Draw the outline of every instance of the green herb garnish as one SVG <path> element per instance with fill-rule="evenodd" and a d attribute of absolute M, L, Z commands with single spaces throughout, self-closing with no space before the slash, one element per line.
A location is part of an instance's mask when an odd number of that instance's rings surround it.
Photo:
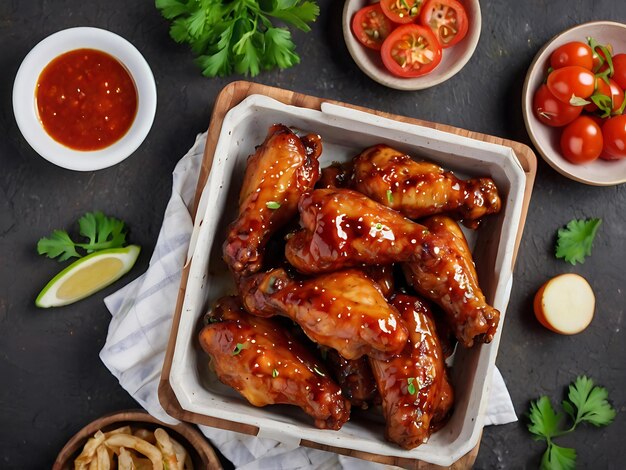
<path fill-rule="evenodd" d="M 155 4 L 165 18 L 172 21 L 169 34 L 177 43 L 188 43 L 198 57 L 197 62 L 202 69 L 202 73 L 207 77 L 224 76 L 234 72 L 254 76 L 262 69 L 287 68 L 299 63 L 301 58 L 296 54 L 290 31 L 284 27 L 277 27 L 271 22 L 276 20 L 306 32 L 310 31 L 309 23 L 315 21 L 319 13 L 319 7 L 314 1 L 306 0 L 156 0 Z"/>
<path fill-rule="evenodd" d="M 393 194 L 391 190 L 389 188 L 386 192 L 386 195 L 388 203 L 391 204 L 393 203 Z"/>
<path fill-rule="evenodd" d="M 414 383 L 415 379 L 411 377 L 407 379 L 408 387 L 407 385 L 407 390 L 409 394 L 414 395 L 416 394 L 417 390 Z"/>
<path fill-rule="evenodd" d="M 282 205 L 278 202 L 274 201 L 270 201 L 266 203 L 266 207 L 273 210 L 279 209 L 281 206 Z"/>
<path fill-rule="evenodd" d="M 592 244 L 601 223 L 601 219 L 578 220 L 574 219 L 569 222 L 565 229 L 559 229 L 557 239 L 556 252 L 555 254 L 557 258 L 562 258 L 573 265 L 577 263 L 584 263 L 585 257 L 591 255 Z"/>
<path fill-rule="evenodd" d="M 586 422 L 598 426 L 606 426 L 612 422 L 616 413 L 607 400 L 608 394 L 605 388 L 595 386 L 593 381 L 585 376 L 579 376 L 574 383 L 569 386 L 568 400 L 562 402 L 563 409 L 573 422 L 572 426 L 565 430 L 560 427 L 565 414 L 555 412 L 548 397 L 544 395 L 535 401 L 531 401 L 529 416 L 530 422 L 528 429 L 536 440 L 544 440 L 548 446 L 541 460 L 541 470 L 574 470 L 576 462 L 576 451 L 572 448 L 560 447 L 553 442 L 554 438 L 573 432 L 580 423 Z"/>
<path fill-rule="evenodd" d="M 247 342 L 245 343 L 237 343 L 232 353 L 233 357 L 235 355 L 237 355 L 243 350 L 248 348 L 248 344 Z"/>
<path fill-rule="evenodd" d="M 279 373 L 277 369 L 273 369 L 272 373 L 272 377 L 275 378 L 279 375 Z"/>
<path fill-rule="evenodd" d="M 126 245 L 126 231 L 124 222 L 114 218 L 105 216 L 102 212 L 94 212 L 83 215 L 78 222 L 80 235 L 89 239 L 89 241 L 81 243 L 74 242 L 66 231 L 55 229 L 49 237 L 40 239 L 37 244 L 38 253 L 53 259 L 58 257 L 58 261 L 64 261 L 73 257 L 79 258 L 85 255 L 76 250 L 79 248 L 89 253 L 106 249 L 120 248 Z"/>

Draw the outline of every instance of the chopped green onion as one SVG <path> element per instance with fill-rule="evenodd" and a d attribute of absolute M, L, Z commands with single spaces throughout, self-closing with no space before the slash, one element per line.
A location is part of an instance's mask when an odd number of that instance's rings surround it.
<path fill-rule="evenodd" d="M 386 195 L 388 203 L 392 204 L 393 202 L 393 194 L 391 190 L 389 188 L 386 192 Z"/>
<path fill-rule="evenodd" d="M 282 205 L 278 202 L 274 201 L 270 201 L 266 203 L 266 207 L 273 210 L 279 209 L 281 206 Z"/>

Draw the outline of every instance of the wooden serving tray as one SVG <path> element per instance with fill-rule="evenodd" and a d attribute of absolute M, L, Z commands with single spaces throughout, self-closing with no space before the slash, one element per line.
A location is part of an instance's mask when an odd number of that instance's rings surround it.
<path fill-rule="evenodd" d="M 510 147 L 514 152 L 526 175 L 526 182 L 523 205 L 515 247 L 514 260 L 519 248 L 536 172 L 537 161 L 534 153 L 529 147 L 521 143 L 441 124 L 395 115 L 345 103 L 315 97 L 251 82 L 237 81 L 226 86 L 217 97 L 212 114 L 192 211 L 195 217 L 201 194 L 207 182 L 223 120 L 228 111 L 240 103 L 247 97 L 254 94 L 264 95 L 288 105 L 320 110 L 323 102 L 355 109 L 398 121 L 427 127 L 473 139 Z M 259 431 L 258 427 L 207 416 L 182 409 L 169 382 L 174 351 L 190 267 L 190 259 L 184 267 L 169 340 L 162 370 L 158 392 L 160 402 L 169 415 L 180 420 L 257 436 Z M 400 466 L 406 468 L 435 470 L 443 467 L 417 460 L 376 454 L 324 445 L 302 439 L 301 445 L 381 463 Z M 449 468 L 454 469 L 470 468 L 475 460 L 479 449 L 480 441 L 472 450 Z"/>

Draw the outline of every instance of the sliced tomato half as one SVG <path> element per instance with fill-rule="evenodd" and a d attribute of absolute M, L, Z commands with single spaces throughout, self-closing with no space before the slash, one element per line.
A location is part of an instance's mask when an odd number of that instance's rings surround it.
<path fill-rule="evenodd" d="M 431 28 L 443 48 L 451 47 L 459 42 L 466 36 L 469 25 L 468 18 L 465 9 L 461 3 L 455 0 L 428 0 L 422 9 L 419 20 L 420 24 Z"/>
<path fill-rule="evenodd" d="M 431 71 L 441 62 L 442 54 L 442 48 L 430 28 L 414 24 L 410 24 L 397 27 L 383 43 L 381 50 L 381 57 L 386 68 L 393 74 L 400 77 L 418 77 Z"/>
<path fill-rule="evenodd" d="M 416 21 L 419 16 L 424 0 L 380 0 L 380 5 L 383 12 L 392 22 L 400 24 L 407 24 Z"/>
<path fill-rule="evenodd" d="M 380 50 L 383 42 L 390 34 L 394 26 L 387 16 L 382 11 L 380 4 L 377 3 L 360 9 L 354 16 L 352 23 L 352 29 L 353 33 L 360 43 L 369 48 L 376 50 Z"/>

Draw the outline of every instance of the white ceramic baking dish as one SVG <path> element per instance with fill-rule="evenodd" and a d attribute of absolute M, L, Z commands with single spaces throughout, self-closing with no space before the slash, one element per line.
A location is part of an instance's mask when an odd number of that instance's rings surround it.
<path fill-rule="evenodd" d="M 290 106 L 262 95 L 251 95 L 228 112 L 224 119 L 207 184 L 202 192 L 189 254 L 190 267 L 169 377 L 169 382 L 182 409 L 192 413 L 259 427 L 259 437 L 270 437 L 295 446 L 304 440 L 324 445 L 388 456 L 420 460 L 440 465 L 450 465 L 476 446 L 480 438 L 490 385 L 511 287 L 515 242 L 521 220 L 526 176 L 511 148 L 382 117 L 329 103 L 323 103 L 320 110 Z M 247 158 L 264 139 L 269 126 L 274 123 L 282 123 L 300 131 L 320 133 L 323 140 L 322 167 L 333 161 L 346 161 L 370 145 L 387 143 L 416 157 L 424 157 L 462 176 L 490 176 L 495 180 L 505 205 L 499 215 L 488 217 L 479 230 L 469 236 L 482 288 L 489 302 L 501 312 L 500 328 L 492 343 L 468 349 L 458 347 L 452 371 L 452 380 L 456 393 L 454 413 L 445 427 L 433 435 L 427 443 L 413 450 L 405 450 L 384 440 L 384 420 L 374 412 L 353 412 L 351 420 L 339 431 L 319 430 L 312 426 L 310 418 L 295 407 L 279 405 L 261 408 L 252 407 L 239 395 L 219 382 L 208 369 L 206 356 L 200 349 L 196 338 L 204 315 L 210 305 L 222 295 L 233 292 L 231 277 L 221 257 L 222 245 L 228 224 L 236 217 L 238 195 Z"/>

